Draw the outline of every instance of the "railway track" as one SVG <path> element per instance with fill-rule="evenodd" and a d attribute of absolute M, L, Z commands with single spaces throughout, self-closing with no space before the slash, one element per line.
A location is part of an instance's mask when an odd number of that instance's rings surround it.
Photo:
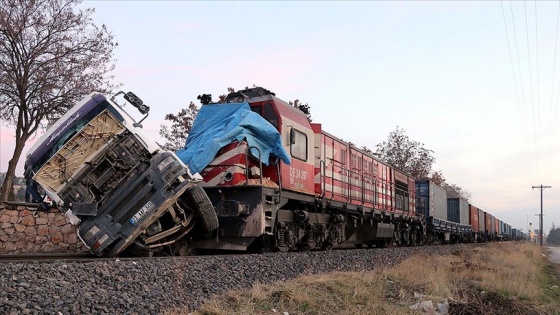
<path fill-rule="evenodd" d="M 90 262 L 127 261 L 137 261 L 147 259 L 154 259 L 161 260 L 170 259 L 178 257 L 196 257 L 200 255 L 176 256 L 167 255 L 146 257 L 136 256 L 122 256 L 115 258 L 99 257 L 90 253 L 35 253 L 33 254 L 12 254 L 0 255 L 0 264 L 5 263 L 43 263 L 66 262 L 77 262 L 81 263 Z M 199 256 L 212 257 L 232 255 L 222 253 L 220 254 L 205 254 Z M 241 256 L 246 254 L 237 254 Z"/>
<path fill-rule="evenodd" d="M 65 262 L 81 262 L 96 261 L 100 259 L 94 255 L 89 253 L 42 253 L 40 254 L 16 254 L 0 255 L 0 263 L 42 263 Z"/>

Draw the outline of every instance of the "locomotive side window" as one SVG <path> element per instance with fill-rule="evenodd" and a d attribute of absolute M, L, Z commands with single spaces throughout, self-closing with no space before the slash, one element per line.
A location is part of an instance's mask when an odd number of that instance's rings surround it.
<path fill-rule="evenodd" d="M 264 105 L 263 112 L 262 116 L 269 122 L 277 129 L 278 129 L 278 117 L 271 103 L 267 103 L 265 104 Z"/>
<path fill-rule="evenodd" d="M 408 200 L 409 196 L 408 187 L 406 183 L 402 182 L 398 181 L 395 181 L 396 190 L 395 194 L 396 204 L 396 208 L 401 210 L 408 211 L 409 207 L 408 206 Z"/>
<path fill-rule="evenodd" d="M 292 127 L 290 136 L 291 140 L 290 150 L 291 156 L 295 158 L 303 161 L 307 161 L 307 135 L 302 132 Z"/>

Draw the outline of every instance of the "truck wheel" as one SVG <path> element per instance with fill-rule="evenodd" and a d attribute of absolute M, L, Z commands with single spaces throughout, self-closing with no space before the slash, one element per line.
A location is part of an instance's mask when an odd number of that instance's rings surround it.
<path fill-rule="evenodd" d="M 218 218 L 214 208 L 211 202 L 202 187 L 195 185 L 194 186 L 188 187 L 185 193 L 192 203 L 195 211 L 199 214 L 200 220 L 202 224 L 205 231 L 210 233 L 218 228 Z"/>

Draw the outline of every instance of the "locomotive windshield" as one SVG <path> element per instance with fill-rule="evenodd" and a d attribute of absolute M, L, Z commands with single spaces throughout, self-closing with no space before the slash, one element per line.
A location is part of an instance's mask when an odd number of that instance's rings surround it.
<path fill-rule="evenodd" d="M 251 105 L 251 110 L 254 112 L 258 114 L 270 123 L 277 129 L 278 129 L 278 115 L 274 109 L 272 103 L 265 103 L 263 106 L 259 105 Z"/>

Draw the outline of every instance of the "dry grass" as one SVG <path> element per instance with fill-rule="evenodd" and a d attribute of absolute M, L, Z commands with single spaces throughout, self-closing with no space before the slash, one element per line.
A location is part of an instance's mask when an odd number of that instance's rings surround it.
<path fill-rule="evenodd" d="M 370 272 L 366 273 L 340 273 L 306 276 L 290 281 L 271 286 L 257 284 L 249 291 L 236 291 L 228 292 L 220 298 L 209 301 L 197 314 L 270 314 L 286 312 L 290 314 L 403 314 L 399 308 L 385 303 L 384 284 L 379 274 Z"/>
<path fill-rule="evenodd" d="M 431 300 L 434 304 L 448 301 L 451 305 L 450 314 L 549 314 L 558 314 L 560 299 L 543 299 L 543 289 L 550 284 L 550 275 L 545 273 L 541 248 L 533 244 L 509 242 L 470 248 L 449 256 L 414 255 L 392 269 L 361 273 L 337 273 L 321 275 L 311 275 L 272 285 L 257 284 L 250 290 L 238 290 L 229 292 L 207 301 L 202 308 L 192 314 L 282 314 L 286 312 L 291 315 L 298 314 L 421 314 L 425 312 L 410 310 L 409 306 L 422 300 Z M 167 315 L 189 314 L 188 312 L 176 309 L 163 313 Z M 423 294 L 421 298 L 415 297 L 415 292 Z"/>
<path fill-rule="evenodd" d="M 510 297 L 515 297 L 521 299 L 536 299 L 541 293 L 538 282 L 540 254 L 540 247 L 527 243 L 493 243 L 485 246 L 465 250 L 454 255 L 444 256 L 431 256 L 421 255 L 413 256 L 391 270 L 387 271 L 387 275 L 403 284 L 408 289 L 420 291 L 426 294 L 442 297 L 450 297 L 455 300 L 464 300 L 468 298 L 468 291 L 473 288 L 483 291 L 491 291 L 500 293 Z"/>

